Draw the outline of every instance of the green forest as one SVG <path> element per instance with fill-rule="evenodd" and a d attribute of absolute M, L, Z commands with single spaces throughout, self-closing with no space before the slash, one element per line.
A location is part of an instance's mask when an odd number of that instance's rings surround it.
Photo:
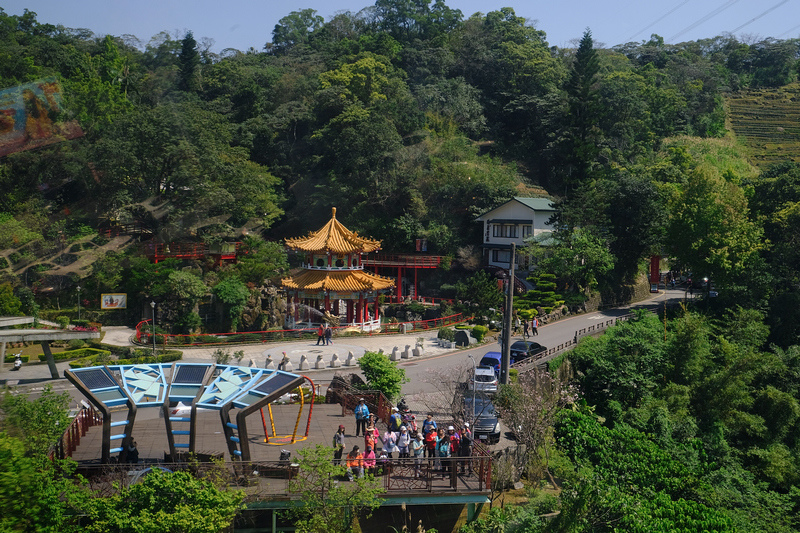
<path fill-rule="evenodd" d="M 86 318 L 135 324 L 152 299 L 159 300 L 159 323 L 178 334 L 208 329 L 197 312 L 199 303 L 215 300 L 213 331 L 262 329 L 282 323 L 273 313 L 253 313 L 252 305 L 292 264 L 280 241 L 320 228 L 335 207 L 348 228 L 382 241 L 385 252 L 413 252 L 416 239 L 427 239 L 429 252 L 449 258 L 425 294 L 464 297 L 487 285 L 480 263 L 481 227 L 474 218 L 516 196 L 547 197 L 555 202 L 554 232 L 546 242 L 531 242 L 524 249 L 567 305 L 576 306 L 595 293 L 608 302 L 626 301 L 654 253 L 669 259 L 665 267 L 710 280 L 718 296 L 660 319 L 643 315 L 582 344 L 564 360 L 559 374 L 571 378 L 582 399 L 559 411 L 538 442 L 535 464 L 561 480 L 558 498 L 533 497 L 530 504 L 497 510 L 466 528 L 471 532 L 729 531 L 800 532 L 800 388 L 800 129 L 798 108 L 800 39 L 743 42 L 730 35 L 668 45 L 661 36 L 609 48 L 596 45 L 589 27 L 573 49 L 549 46 L 546 34 L 507 8 L 468 17 L 442 2 L 379 0 L 368 9 L 324 19 L 311 9 L 288 13 L 275 27 L 262 49 L 213 51 L 204 39 L 164 32 L 145 42 L 133 36 L 95 36 L 91 31 L 38 20 L 34 12 L 12 17 L 0 9 L 0 90 L 54 77 L 64 92 L 59 121 L 77 121 L 83 136 L 0 158 L 0 315 L 71 313 L 79 300 Z M 167 261 L 152 265 L 137 246 L 139 242 L 242 243 L 236 264 Z M 120 319 L 99 313 L 100 293 L 128 293 L 130 313 Z M 508 397 L 545 395 L 559 405 L 552 389 L 520 380 Z M 125 224 L 138 229 L 136 238 L 115 236 L 112 230 Z M 558 518 L 545 523 L 540 513 L 561 510 Z"/>

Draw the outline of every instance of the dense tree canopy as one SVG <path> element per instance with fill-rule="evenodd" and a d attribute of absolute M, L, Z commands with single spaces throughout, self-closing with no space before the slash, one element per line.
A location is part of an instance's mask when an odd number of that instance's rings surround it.
<path fill-rule="evenodd" d="M 618 293 L 640 278 L 649 253 L 668 253 L 671 268 L 713 279 L 720 296 L 663 323 L 644 314 L 601 338 L 585 340 L 570 357 L 586 404 L 540 432 L 544 443 L 554 437 L 572 468 L 561 472 L 567 483 L 552 530 L 694 530 L 797 531 L 799 400 L 800 171 L 791 147 L 793 122 L 772 129 L 787 136 L 779 142 L 763 141 L 761 129 L 733 138 L 730 99 L 750 91 L 796 91 L 800 39 L 739 41 L 732 34 L 670 45 L 660 36 L 607 48 L 595 44 L 589 27 L 574 48 L 551 47 L 545 32 L 508 8 L 466 16 L 441 0 L 380 0 L 360 12 L 342 12 L 327 21 L 310 8 L 281 17 L 263 51 L 227 49 L 215 55 L 206 39 L 163 32 L 144 42 L 133 36 L 102 36 L 37 20 L 35 12 L 9 15 L 0 8 L 0 86 L 6 88 L 47 78 L 59 81 L 63 97 L 56 118 L 77 123 L 84 136 L 0 158 L 0 296 L 4 314 L 35 313 L 40 306 L 58 307 L 79 293 L 126 292 L 139 315 L 155 301 L 159 326 L 182 332 L 261 327 L 274 318 L 262 316 L 260 300 L 290 266 L 279 240 L 319 228 L 336 205 L 352 229 L 382 240 L 385 252 L 413 252 L 416 239 L 427 239 L 429 252 L 444 256 L 442 272 L 463 309 L 487 317 L 503 303 L 495 277 L 484 271 L 471 273 L 482 237 L 475 218 L 517 195 L 546 196 L 555 201 L 554 233 L 530 243 L 537 289 L 517 298 L 541 303 L 543 310 L 585 300 L 591 292 Z M 1 526 L 59 531 L 67 507 L 49 470 L 41 470 L 19 443 L 41 450 L 45 443 L 26 440 L 21 424 L 0 434 L 3 465 L 29 480 L 50 512 Z M 177 243 L 240 246 L 236 265 L 197 260 L 149 262 L 138 247 L 110 240 L 121 226 L 136 228 L 135 238 L 154 244 Z M 530 532 L 547 526 L 531 510 L 500 514 Z M 97 511 L 97 530 L 120 519 L 128 503 L 116 501 Z M 390 395 L 398 392 L 403 376 L 376 358 L 375 367 Z M 755 160 L 742 138 L 773 148 L 768 159 Z M 60 270 L 89 248 L 93 260 Z M 235 498 L 222 502 L 224 519 L 238 504 Z M 35 435 L 53 436 L 34 426 Z"/>

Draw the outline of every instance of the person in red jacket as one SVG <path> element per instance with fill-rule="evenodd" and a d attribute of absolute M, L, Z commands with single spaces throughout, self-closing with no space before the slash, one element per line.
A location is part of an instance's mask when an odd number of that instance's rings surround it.
<path fill-rule="evenodd" d="M 437 434 L 436 431 L 430 431 L 424 435 L 425 449 L 425 453 L 426 457 L 435 457 L 436 455 Z"/>

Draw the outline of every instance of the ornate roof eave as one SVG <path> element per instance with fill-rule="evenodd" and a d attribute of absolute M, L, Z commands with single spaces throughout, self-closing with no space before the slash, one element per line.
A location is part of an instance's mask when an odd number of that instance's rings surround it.
<path fill-rule="evenodd" d="M 284 288 L 288 289 L 318 291 L 351 292 L 358 292 L 382 290 L 393 288 L 395 284 L 394 279 L 373 274 L 362 270 L 348 271 L 306 270 L 301 274 L 281 280 Z"/>
<path fill-rule="evenodd" d="M 333 207 L 330 221 L 318 231 L 309 233 L 306 237 L 292 238 L 285 241 L 287 247 L 309 253 L 333 253 L 338 254 L 367 253 L 380 250 L 381 241 L 358 236 L 358 232 L 350 231 L 336 219 L 336 208 Z"/>

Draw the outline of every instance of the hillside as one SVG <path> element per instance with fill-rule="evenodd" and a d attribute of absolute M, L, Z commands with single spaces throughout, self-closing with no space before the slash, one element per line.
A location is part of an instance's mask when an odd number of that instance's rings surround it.
<path fill-rule="evenodd" d="M 762 168 L 774 163 L 789 161 L 800 162 L 800 83 L 793 83 L 776 89 L 763 89 L 743 91 L 727 98 L 728 117 L 729 125 L 738 137 L 744 140 L 750 152 L 752 162 Z"/>

